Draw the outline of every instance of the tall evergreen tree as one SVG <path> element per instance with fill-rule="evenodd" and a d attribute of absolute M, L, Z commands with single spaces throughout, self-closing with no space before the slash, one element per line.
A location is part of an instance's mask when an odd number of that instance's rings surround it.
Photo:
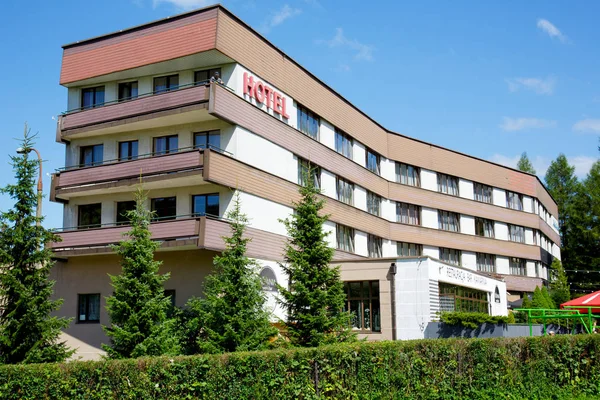
<path fill-rule="evenodd" d="M 528 157 L 526 152 L 523 152 L 517 164 L 517 169 L 524 172 L 530 173 L 535 175 L 536 171 L 533 166 Z"/>
<path fill-rule="evenodd" d="M 0 363 L 34 363 L 63 361 L 73 353 L 64 342 L 59 342 L 60 331 L 69 325 L 70 320 L 51 316 L 52 312 L 60 308 L 63 300 L 51 300 L 54 282 L 48 278 L 52 267 L 52 251 L 45 246 L 61 239 L 37 223 L 42 221 L 36 217 L 36 207 L 39 200 L 35 188 L 35 179 L 39 165 L 37 159 L 30 159 L 29 154 L 35 143 L 26 128 L 25 135 L 21 145 L 24 150 L 23 154 L 11 157 L 17 183 L 7 185 L 0 193 L 9 195 L 16 203 L 10 211 L 0 213 L 0 300 Z"/>
<path fill-rule="evenodd" d="M 110 276 L 114 290 L 113 295 L 107 298 L 107 308 L 110 319 L 111 326 L 103 328 L 111 340 L 110 345 L 102 345 L 110 358 L 128 358 L 179 353 L 179 342 L 175 333 L 175 321 L 166 317 L 171 307 L 170 300 L 164 293 L 164 284 L 169 278 L 169 274 L 158 274 L 161 262 L 154 260 L 154 253 L 161 244 L 151 239 L 150 225 L 152 213 L 145 207 L 146 195 L 140 186 L 135 195 L 136 207 L 126 215 L 131 223 L 131 230 L 126 233 L 127 239 L 113 247 L 121 258 L 122 274 L 115 276 Z"/>
<path fill-rule="evenodd" d="M 570 290 L 568 282 L 567 276 L 561 262 L 556 258 L 552 261 L 551 270 L 553 271 L 550 284 L 550 294 L 553 301 L 556 306 L 558 306 L 561 304 L 570 300 Z"/>
<path fill-rule="evenodd" d="M 231 236 L 223 237 L 226 247 L 222 254 L 214 257 L 214 272 L 206 278 L 204 286 L 204 298 L 192 298 L 187 305 L 185 352 L 189 354 L 200 353 L 214 353 L 257 350 L 264 349 L 268 344 L 269 339 L 275 337 L 279 331 L 270 323 L 270 315 L 265 308 L 266 298 L 262 288 L 263 282 L 258 273 L 259 266 L 256 261 L 246 256 L 247 246 L 250 239 L 243 236 L 249 220 L 242 212 L 239 193 L 234 196 L 234 206 L 226 216 L 230 220 Z"/>
<path fill-rule="evenodd" d="M 290 341 L 296 345 L 310 347 L 328 343 L 348 341 L 355 338 L 350 329 L 350 316 L 348 312 L 343 311 L 346 300 L 343 283 L 340 279 L 339 266 L 330 266 L 334 251 L 325 240 L 328 234 L 324 232 L 323 225 L 328 219 L 328 215 L 319 215 L 326 201 L 318 198 L 319 190 L 312 180 L 313 170 L 309 167 L 303 180 L 305 184 L 300 188 L 301 200 L 295 204 L 295 213 L 283 222 L 290 238 L 285 248 L 284 263 L 280 265 L 288 277 L 289 287 L 280 287 L 281 303 L 287 311 L 287 320 L 286 325 Z"/>

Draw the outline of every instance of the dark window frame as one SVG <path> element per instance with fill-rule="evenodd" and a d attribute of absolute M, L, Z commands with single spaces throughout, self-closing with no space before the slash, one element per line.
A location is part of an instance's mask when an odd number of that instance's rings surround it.
<path fill-rule="evenodd" d="M 166 75 L 155 77 L 153 79 L 153 93 L 156 94 L 163 93 L 179 89 L 180 85 L 179 84 L 179 74 L 172 74 L 170 75 Z M 163 90 L 158 90 L 156 89 L 157 85 L 157 80 L 159 79 L 165 79 L 165 89 Z M 170 81 L 177 77 L 177 81 L 176 85 L 172 85 Z"/>
<path fill-rule="evenodd" d="M 178 139 L 178 135 L 176 134 L 174 135 L 170 135 L 154 137 L 152 138 L 153 148 L 153 154 L 156 155 L 161 155 L 165 154 L 176 153 L 179 149 Z M 156 148 L 156 141 L 161 139 L 165 139 L 165 150 L 163 151 L 157 151 Z M 175 148 L 171 148 L 170 143 L 171 145 L 171 139 L 174 139 L 172 138 L 176 138 L 177 144 Z"/>
<path fill-rule="evenodd" d="M 82 146 L 79 149 L 79 165 L 85 167 L 100 165 L 104 162 L 103 143 L 99 144 Z M 91 150 L 92 159 L 91 163 L 85 163 L 85 154 L 86 150 Z M 96 152 L 97 147 L 100 149 L 100 160 L 95 160 Z"/>
<path fill-rule="evenodd" d="M 370 171 L 374 173 L 379 176 L 381 175 L 381 155 L 374 151 L 369 148 L 365 148 L 365 167 Z M 372 165 L 372 164 L 373 158 L 375 162 L 375 166 Z"/>
<path fill-rule="evenodd" d="M 82 204 L 77 206 L 77 217 L 78 215 L 77 224 L 77 229 L 93 229 L 101 227 L 102 203 L 92 203 L 88 204 Z M 84 211 L 92 207 L 97 207 L 99 208 L 93 213 L 97 212 L 98 222 L 96 223 L 82 225 L 82 215 Z"/>
<path fill-rule="evenodd" d="M 105 104 L 105 100 L 106 90 L 104 84 L 99 86 L 91 87 L 81 89 L 81 97 L 80 101 L 81 109 L 84 110 L 100 107 Z M 91 105 L 84 105 L 85 97 L 85 92 L 89 92 L 93 93 L 93 99 Z M 98 102 L 97 99 L 98 95 L 101 91 L 102 95 L 102 102 Z"/>
<path fill-rule="evenodd" d="M 214 76 L 215 72 L 219 72 L 219 77 L 222 78 L 221 67 L 216 67 L 218 68 L 213 68 L 205 69 L 194 71 L 194 85 L 198 85 L 202 84 L 209 83 L 212 77 Z M 198 79 L 198 75 L 205 72 L 206 72 L 208 78 L 204 79 Z"/>
<path fill-rule="evenodd" d="M 304 134 L 318 141 L 320 137 L 320 123 L 321 121 L 319 116 L 307 108 L 297 103 L 297 129 Z M 314 132 L 315 128 L 316 126 L 316 132 Z"/>
<path fill-rule="evenodd" d="M 313 183 L 315 184 L 316 188 L 321 189 L 321 168 L 318 166 L 303 158 L 298 157 L 298 184 L 305 187 L 306 183 L 304 180 L 305 174 L 308 174 L 309 166 L 312 175 Z"/>
<path fill-rule="evenodd" d="M 125 212 L 126 212 L 130 210 L 135 210 L 136 203 L 133 199 L 129 201 L 120 201 L 116 202 L 115 208 L 116 210 L 116 216 L 115 220 L 117 226 L 125 225 L 129 225 L 130 223 L 130 218 L 129 220 L 125 214 Z M 119 211 L 119 205 L 123 205 L 134 206 L 132 207 L 126 207 L 127 209 L 122 212 Z"/>
<path fill-rule="evenodd" d="M 78 292 L 77 312 L 77 316 L 76 321 L 80 324 L 91 324 L 100 323 L 101 299 L 101 293 L 89 293 L 79 294 Z M 98 319 L 89 319 L 88 317 L 90 314 L 90 299 L 93 295 L 98 302 Z M 85 313 L 83 314 L 81 313 L 82 309 L 82 299 L 85 299 Z M 86 319 L 81 319 L 82 314 L 86 316 Z"/>
<path fill-rule="evenodd" d="M 192 215 L 196 217 L 209 215 L 210 216 L 219 217 L 220 209 L 220 196 L 218 192 L 214 193 L 200 194 L 192 195 Z M 216 196 L 217 200 L 217 210 L 216 214 L 207 212 L 209 208 L 208 204 L 209 196 Z M 205 212 L 203 213 L 198 212 L 195 210 L 196 202 L 196 198 L 204 196 L 204 204 Z"/>
<path fill-rule="evenodd" d="M 118 83 L 118 102 L 120 102 L 135 99 L 139 96 L 139 85 L 137 80 L 133 81 L 121 82 Z M 129 91 L 129 96 L 123 96 L 123 92 L 126 87 Z M 135 88 L 132 86 L 135 85 Z M 135 95 L 134 93 L 135 90 Z"/>
<path fill-rule="evenodd" d="M 198 132 L 194 132 L 193 137 L 194 148 L 197 149 L 199 148 L 202 149 L 210 148 L 209 149 L 221 150 L 220 139 L 221 139 L 220 134 L 220 129 L 205 131 Z M 205 145 L 198 145 L 195 139 L 199 137 L 204 137 L 207 144 Z M 218 137 L 218 146 L 211 144 L 211 137 Z"/>
<path fill-rule="evenodd" d="M 122 141 L 118 142 L 118 157 L 119 161 L 134 160 L 138 158 L 139 142 L 138 140 L 130 140 L 128 141 Z M 125 156 L 121 153 L 123 153 L 122 145 L 127 144 L 127 155 Z M 136 148 L 134 152 L 134 147 Z M 134 145 L 135 142 L 135 146 Z"/>
<path fill-rule="evenodd" d="M 351 160 L 353 159 L 353 147 L 354 141 L 352 137 L 346 133 L 340 130 L 335 129 L 335 151 L 338 153 Z M 345 150 L 348 150 L 348 154 L 346 154 Z"/>
<path fill-rule="evenodd" d="M 165 197 L 151 198 L 151 210 L 153 214 L 152 221 L 156 222 L 172 220 L 175 220 L 177 215 L 177 196 L 169 196 Z M 174 213 L 171 215 L 159 216 L 156 210 L 156 200 L 170 200 L 174 198 L 174 205 L 172 206 L 174 209 Z"/>
<path fill-rule="evenodd" d="M 379 280 L 371 281 L 348 281 L 344 282 L 344 288 L 346 295 L 346 299 L 345 310 L 352 314 L 352 302 L 358 302 L 359 315 L 351 318 L 351 325 L 353 330 L 364 333 L 381 333 L 381 305 L 380 301 L 381 295 L 381 289 Z M 351 286 L 359 283 L 358 296 L 352 296 Z M 368 328 L 365 324 L 366 320 L 365 313 L 366 308 L 369 314 L 368 321 Z M 365 293 L 365 285 L 368 289 L 368 293 Z M 356 321 L 360 321 L 360 326 L 357 326 Z"/>

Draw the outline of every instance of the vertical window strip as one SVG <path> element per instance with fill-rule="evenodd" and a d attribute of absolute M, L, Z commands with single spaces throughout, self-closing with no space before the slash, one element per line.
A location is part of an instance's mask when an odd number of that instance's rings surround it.
<path fill-rule="evenodd" d="M 413 243 L 403 242 L 397 242 L 397 252 L 399 257 L 422 256 L 422 245 Z"/>
<path fill-rule="evenodd" d="M 461 262 L 461 251 L 456 249 L 442 248 L 439 249 L 440 255 L 440 260 L 449 263 L 460 266 Z"/>
<path fill-rule="evenodd" d="M 354 186 L 352 183 L 348 182 L 341 178 L 337 178 L 337 198 L 338 200 L 350 205 L 353 205 L 353 194 Z"/>
<path fill-rule="evenodd" d="M 413 186 L 420 187 L 420 172 L 419 168 L 414 166 L 402 163 L 396 162 L 395 166 L 396 170 L 396 181 L 402 184 Z"/>
<path fill-rule="evenodd" d="M 381 197 L 373 192 L 367 191 L 367 211 L 372 214 L 378 216 L 382 215 L 381 214 Z"/>
<path fill-rule="evenodd" d="M 367 240 L 369 257 L 374 258 L 381 258 L 382 256 L 382 238 L 378 237 L 374 235 L 368 234 Z"/>
<path fill-rule="evenodd" d="M 336 227 L 336 245 L 338 249 L 348 252 L 354 253 L 354 229 L 343 225 L 337 224 Z"/>
<path fill-rule="evenodd" d="M 476 253 L 477 261 L 477 270 L 481 272 L 494 273 L 495 271 L 495 264 L 496 256 L 491 254 L 481 253 Z"/>
<path fill-rule="evenodd" d="M 416 205 L 401 202 L 397 202 L 397 211 L 396 209 L 397 217 L 397 222 L 414 225 L 420 225 L 421 223 L 420 217 L 421 211 L 421 207 Z"/>
<path fill-rule="evenodd" d="M 438 210 L 438 228 L 442 230 L 450 231 L 455 232 L 460 232 L 460 218 L 459 214 L 453 212 Z"/>
<path fill-rule="evenodd" d="M 457 177 L 439 173 L 437 174 L 438 182 L 438 192 L 449 194 L 455 196 L 459 196 L 458 179 Z"/>

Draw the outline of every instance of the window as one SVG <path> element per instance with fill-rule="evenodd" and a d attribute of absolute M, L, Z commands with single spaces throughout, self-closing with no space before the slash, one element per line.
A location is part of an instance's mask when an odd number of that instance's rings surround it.
<path fill-rule="evenodd" d="M 177 89 L 179 85 L 179 78 L 177 74 L 173 75 L 154 78 L 154 93 L 160 93 Z"/>
<path fill-rule="evenodd" d="M 479 183 L 474 183 L 474 200 L 481 202 L 488 203 L 493 203 L 493 187 Z"/>
<path fill-rule="evenodd" d="M 101 203 L 95 203 L 97 204 L 78 205 L 78 223 L 77 225 L 79 229 L 84 229 L 97 228 L 101 226 Z"/>
<path fill-rule="evenodd" d="M 541 262 L 535 261 L 535 276 L 539 278 L 541 277 L 540 272 L 540 263 Z"/>
<path fill-rule="evenodd" d="M 211 78 L 216 74 L 214 73 L 219 73 L 219 77 L 221 74 L 221 68 L 215 68 L 211 69 L 208 69 L 199 71 L 195 71 L 194 76 L 194 81 L 195 85 L 201 84 L 209 82 Z"/>
<path fill-rule="evenodd" d="M 491 254 L 480 253 L 476 253 L 477 271 L 489 273 L 495 273 L 495 262 L 496 256 Z"/>
<path fill-rule="evenodd" d="M 92 166 L 102 164 L 103 160 L 103 144 L 98 144 L 100 145 L 84 146 L 80 148 L 80 166 Z"/>
<path fill-rule="evenodd" d="M 194 148 L 199 148 L 204 149 L 208 148 L 212 149 L 221 150 L 220 137 L 220 130 L 210 130 L 212 131 L 200 132 L 194 133 Z"/>
<path fill-rule="evenodd" d="M 489 313 L 488 298 L 488 294 L 485 292 L 465 287 L 442 283 L 439 283 L 439 289 L 440 311 L 445 312 L 450 312 L 454 311 L 461 312 L 472 312 Z"/>
<path fill-rule="evenodd" d="M 348 182 L 341 178 L 337 178 L 337 200 L 338 200 L 350 205 L 353 205 L 353 195 L 354 185 Z"/>
<path fill-rule="evenodd" d="M 172 136 L 156 137 L 153 140 L 153 153 L 157 155 L 170 153 L 178 150 L 178 135 L 170 135 Z"/>
<path fill-rule="evenodd" d="M 409 257 L 422 256 L 422 245 L 413 243 L 401 242 L 397 242 L 397 252 L 399 257 Z"/>
<path fill-rule="evenodd" d="M 319 140 L 319 136 L 320 118 L 309 110 L 302 106 L 298 104 L 297 111 L 298 123 L 298 129 L 305 134 L 316 140 Z"/>
<path fill-rule="evenodd" d="M 105 101 L 105 90 L 104 86 L 97 86 L 99 87 L 88 88 L 82 89 L 81 96 L 81 109 L 87 109 L 95 107 L 102 106 Z"/>
<path fill-rule="evenodd" d="M 440 255 L 440 260 L 441 260 L 445 262 L 456 265 L 460 265 L 461 263 L 461 251 L 456 249 L 441 248 L 439 249 Z"/>
<path fill-rule="evenodd" d="M 507 191 L 506 190 L 506 195 L 507 207 L 516 210 L 522 211 L 523 209 L 523 197 L 521 194 L 513 192 Z"/>
<path fill-rule="evenodd" d="M 455 196 L 459 196 L 458 178 L 456 177 L 444 174 L 439 173 L 437 174 L 438 188 L 438 192 L 444 193 Z"/>
<path fill-rule="evenodd" d="M 354 251 L 354 229 L 343 225 L 337 224 L 336 227 L 336 245 L 337 249 L 353 253 Z"/>
<path fill-rule="evenodd" d="M 522 243 L 526 242 L 525 241 L 524 227 L 515 225 L 508 224 L 509 232 L 509 240 L 515 242 Z"/>
<path fill-rule="evenodd" d="M 194 216 L 200 216 L 209 215 L 217 217 L 219 216 L 219 194 L 207 194 L 205 195 L 194 195 L 192 198 L 193 208 L 192 212 Z"/>
<path fill-rule="evenodd" d="M 78 294 L 78 311 L 77 321 L 81 323 L 89 322 L 90 323 L 99 322 L 100 302 L 100 293 L 94 294 Z"/>
<path fill-rule="evenodd" d="M 420 187 L 420 169 L 411 165 L 396 162 L 395 166 L 396 172 L 396 181 L 402 184 L 413 186 Z"/>
<path fill-rule="evenodd" d="M 380 216 L 381 208 L 381 197 L 373 192 L 367 191 L 367 211 L 371 214 L 378 216 Z"/>
<path fill-rule="evenodd" d="M 119 142 L 119 161 L 130 160 L 137 159 L 138 155 L 138 140 L 132 141 Z"/>
<path fill-rule="evenodd" d="M 352 138 L 346 134 L 336 129 L 335 134 L 335 148 L 337 152 L 341 154 L 350 159 L 352 159 L 353 155 L 353 150 L 352 152 L 353 145 Z"/>
<path fill-rule="evenodd" d="M 460 217 L 458 213 L 450 212 L 448 211 L 438 210 L 438 225 L 439 229 L 449 231 L 456 232 L 460 232 Z"/>
<path fill-rule="evenodd" d="M 494 229 L 494 221 L 487 219 L 475 217 L 475 234 L 479 236 L 490 238 L 495 238 Z"/>
<path fill-rule="evenodd" d="M 121 101 L 132 99 L 138 97 L 138 81 L 130 82 L 119 83 L 118 92 L 118 100 Z"/>
<path fill-rule="evenodd" d="M 309 169 L 313 184 L 316 188 L 320 188 L 320 180 L 321 172 L 319 167 L 311 163 L 307 160 L 298 157 L 298 184 L 305 187 L 308 183 L 306 180 L 309 174 Z"/>
<path fill-rule="evenodd" d="M 155 198 L 151 200 L 151 211 L 154 212 L 153 219 L 154 221 L 161 220 L 168 220 L 175 219 L 176 215 L 176 197 L 167 197 L 163 198 Z"/>
<path fill-rule="evenodd" d="M 364 331 L 381 332 L 381 321 L 379 297 L 379 281 L 364 281 L 362 282 L 345 282 L 344 285 L 347 296 L 347 302 L 344 311 L 349 311 L 351 315 L 351 320 L 352 328 Z"/>
<path fill-rule="evenodd" d="M 117 225 L 125 225 L 130 223 L 130 219 L 127 212 L 135 210 L 136 206 L 136 201 L 124 201 L 122 202 L 117 202 L 116 208 L 117 212 L 116 219 Z"/>
<path fill-rule="evenodd" d="M 421 225 L 420 217 L 421 211 L 421 207 L 416 205 L 401 202 L 397 202 L 397 211 L 396 209 L 397 217 L 397 222 L 414 225 Z"/>
<path fill-rule="evenodd" d="M 381 258 L 382 256 L 382 242 L 383 242 L 382 238 L 378 237 L 374 235 L 368 234 L 367 238 L 368 252 L 368 256 L 371 258 Z"/>
<path fill-rule="evenodd" d="M 520 258 L 510 257 L 509 260 L 509 270 L 511 275 L 516 275 L 525 276 L 526 274 L 526 262 L 525 260 Z"/>
<path fill-rule="evenodd" d="M 366 151 L 366 168 L 378 175 L 380 175 L 380 159 L 381 159 L 380 155 L 367 148 Z"/>

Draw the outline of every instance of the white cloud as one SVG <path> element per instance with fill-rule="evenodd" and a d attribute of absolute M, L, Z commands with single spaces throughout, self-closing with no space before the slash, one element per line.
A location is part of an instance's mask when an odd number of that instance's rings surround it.
<path fill-rule="evenodd" d="M 559 40 L 564 43 L 568 40 L 566 36 L 553 24 L 549 21 L 545 19 L 538 19 L 537 23 L 537 27 L 547 34 L 552 38 L 555 38 Z"/>
<path fill-rule="evenodd" d="M 373 51 L 375 50 L 373 46 L 361 43 L 356 40 L 349 39 L 345 36 L 342 28 L 337 28 L 335 36 L 329 40 L 318 40 L 317 43 L 320 44 L 325 44 L 331 48 L 338 47 L 345 47 L 351 49 L 355 51 L 355 59 L 360 60 L 369 61 L 373 61 Z"/>
<path fill-rule="evenodd" d="M 569 156 L 567 157 L 569 164 L 575 167 L 575 175 L 580 178 L 584 178 L 589 172 L 592 166 L 598 159 L 592 157 L 580 155 L 578 156 Z M 537 157 L 529 158 L 538 176 L 543 180 L 547 170 L 553 160 L 540 156 L 535 156 Z M 515 169 L 520 158 L 520 155 L 512 156 L 507 156 L 499 154 L 495 154 L 488 159 L 490 161 L 513 168 Z"/>
<path fill-rule="evenodd" d="M 529 129 L 535 129 L 552 128 L 557 126 L 557 122 L 552 120 L 547 120 L 535 118 L 516 118 L 504 117 L 503 122 L 499 127 L 505 131 L 517 131 Z"/>
<path fill-rule="evenodd" d="M 161 4 L 165 3 L 173 5 L 178 8 L 184 10 L 189 10 L 193 9 L 207 6 L 211 4 L 215 4 L 215 0 L 153 0 L 153 5 L 155 8 Z"/>
<path fill-rule="evenodd" d="M 260 30 L 264 33 L 268 33 L 271 29 L 279 25 L 280 25 L 288 19 L 293 17 L 303 12 L 299 9 L 290 7 L 287 3 L 278 11 L 272 13 L 268 20 L 263 24 Z"/>
<path fill-rule="evenodd" d="M 531 90 L 538 94 L 550 95 L 553 94 L 556 81 L 555 77 L 549 77 L 545 79 L 537 78 L 518 78 L 506 79 L 508 87 L 511 92 L 515 92 L 521 89 Z"/>
<path fill-rule="evenodd" d="M 585 119 L 576 122 L 573 126 L 573 130 L 578 132 L 589 133 L 596 133 L 600 134 L 600 119 Z"/>

